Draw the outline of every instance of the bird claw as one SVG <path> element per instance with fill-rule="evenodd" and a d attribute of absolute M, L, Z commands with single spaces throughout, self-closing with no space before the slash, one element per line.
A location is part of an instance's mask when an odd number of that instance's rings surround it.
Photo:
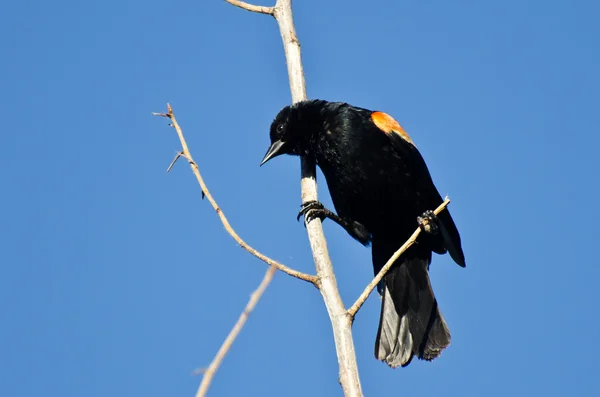
<path fill-rule="evenodd" d="M 438 223 L 438 219 L 434 212 L 430 210 L 424 212 L 421 216 L 417 217 L 417 221 L 419 226 L 421 230 L 427 233 L 434 235 L 438 233 L 439 229 Z"/>
<path fill-rule="evenodd" d="M 312 219 L 319 218 L 322 220 L 326 215 L 327 211 L 322 203 L 318 201 L 312 200 L 314 201 L 309 201 L 301 205 L 301 209 L 297 216 L 297 221 L 299 221 L 300 217 L 304 216 L 305 220 L 305 224 L 309 223 Z"/>

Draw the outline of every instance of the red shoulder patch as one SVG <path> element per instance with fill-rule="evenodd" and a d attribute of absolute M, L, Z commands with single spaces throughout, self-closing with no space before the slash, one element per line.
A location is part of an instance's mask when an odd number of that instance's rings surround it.
<path fill-rule="evenodd" d="M 400 125 L 396 120 L 389 115 L 383 112 L 376 111 L 371 114 L 371 118 L 374 124 L 381 130 L 387 134 L 396 134 L 406 141 L 414 146 L 413 142 L 409 136 Z"/>

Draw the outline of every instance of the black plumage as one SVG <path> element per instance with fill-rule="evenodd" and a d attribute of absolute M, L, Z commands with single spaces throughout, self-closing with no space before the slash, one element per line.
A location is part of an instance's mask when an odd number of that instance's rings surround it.
<path fill-rule="evenodd" d="M 281 154 L 306 155 L 313 158 L 324 174 L 337 215 L 315 202 L 306 204 L 301 212 L 307 217 L 331 218 L 346 229 L 349 234 L 364 245 L 371 243 L 373 266 L 376 274 L 419 225 L 418 218 L 429 224 L 428 233 L 421 233 L 417 243 L 408 249 L 396 262 L 387 274 L 378 289 L 382 297 L 381 314 L 374 355 L 392 367 L 408 365 L 414 356 L 429 361 L 436 357 L 450 344 L 450 332 L 439 310 L 430 282 L 428 272 L 433 252 L 440 254 L 448 252 L 457 264 L 464 267 L 465 261 L 459 233 L 448 210 L 444 210 L 437 217 L 430 212 L 444 202 L 433 182 L 424 160 L 409 136 L 395 120 L 387 114 L 353 106 L 345 103 L 309 100 L 283 108 L 272 123 L 270 131 L 271 145 L 261 164 Z"/>

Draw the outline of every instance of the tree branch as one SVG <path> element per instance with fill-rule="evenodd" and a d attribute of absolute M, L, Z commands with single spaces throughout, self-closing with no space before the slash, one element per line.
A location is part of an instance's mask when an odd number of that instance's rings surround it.
<path fill-rule="evenodd" d="M 274 14 L 274 7 L 259 6 L 255 5 L 249 4 L 243 1 L 233 0 L 224 0 L 228 3 L 251 12 L 259 13 L 263 14 L 272 15 Z"/>
<path fill-rule="evenodd" d="M 352 333 L 352 318 L 346 311 L 339 293 L 335 276 L 329 254 L 320 219 L 316 218 L 306 225 L 309 240 L 316 268 L 318 280 L 316 284 L 323 297 L 332 325 L 339 368 L 339 381 L 346 397 L 361 397 L 362 393 L 354 348 Z M 291 0 L 277 0 L 276 5 L 272 10 L 279 27 L 286 57 L 292 102 L 299 102 L 307 99 L 305 81 L 301 57 L 300 44 L 296 34 L 293 20 Z M 304 156 L 301 160 L 301 194 L 302 202 L 317 200 L 316 165 Z M 242 8 L 260 13 L 256 7 L 246 3 Z M 238 1 L 225 0 L 230 3 L 239 6 Z"/>
<path fill-rule="evenodd" d="M 244 241 L 235 231 L 229 223 L 223 212 L 216 202 L 207 188 L 205 183 L 201 175 L 198 167 L 192 157 L 181 129 L 176 119 L 171 106 L 167 103 L 168 113 L 153 113 L 153 115 L 169 118 L 178 135 L 183 150 L 178 154 L 169 167 L 169 171 L 174 163 L 179 157 L 183 157 L 187 159 L 194 174 L 204 194 L 218 215 L 222 223 L 226 230 L 241 247 L 259 259 L 271 266 L 292 276 L 309 282 L 315 285 L 317 284 L 317 277 L 294 270 L 264 255 L 256 250 Z"/>
<path fill-rule="evenodd" d="M 204 397 L 206 394 L 214 376 L 226 354 L 227 354 L 240 331 L 243 327 L 250 313 L 254 308 L 272 279 L 276 268 L 271 266 L 267 271 L 262 281 L 256 290 L 252 294 L 249 301 L 232 330 L 230 332 L 208 368 L 203 372 L 204 374 L 202 381 L 196 394 L 196 397 Z"/>
<path fill-rule="evenodd" d="M 365 302 L 372 291 L 379 283 L 395 262 L 407 249 L 415 243 L 417 238 L 421 232 L 421 228 L 417 228 L 413 234 L 409 238 L 394 254 L 386 263 L 375 277 L 368 285 L 352 306 L 347 311 L 348 315 L 353 318 Z M 435 215 L 438 215 L 450 203 L 450 199 L 446 197 L 444 202 L 437 207 L 434 211 Z"/>

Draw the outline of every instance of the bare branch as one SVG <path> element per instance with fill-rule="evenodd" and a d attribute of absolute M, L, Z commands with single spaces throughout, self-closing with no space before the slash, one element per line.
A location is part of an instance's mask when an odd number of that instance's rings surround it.
<path fill-rule="evenodd" d="M 250 313 L 254 308 L 272 279 L 276 268 L 271 266 L 267 271 L 262 281 L 256 290 L 252 294 L 248 303 L 235 325 L 230 332 L 208 368 L 202 369 L 202 373 L 204 374 L 202 381 L 196 394 L 196 397 L 205 397 L 212 380 L 222 361 L 230 349 L 237 336 L 243 327 Z"/>
<path fill-rule="evenodd" d="M 316 218 L 307 224 L 307 232 L 319 280 L 318 288 L 322 296 L 328 312 L 332 326 L 339 368 L 339 381 L 346 397 L 361 397 L 362 393 L 352 335 L 352 317 L 347 314 L 339 292 L 320 219 Z M 279 26 L 286 57 L 292 102 L 307 100 L 306 88 L 299 41 L 294 26 L 291 0 L 277 0 L 274 10 L 274 15 Z M 302 202 L 317 200 L 316 167 L 315 163 L 306 158 L 301 158 L 301 192 Z"/>
<path fill-rule="evenodd" d="M 329 254 L 320 219 L 316 218 L 306 225 L 309 240 L 317 272 L 317 286 L 323 297 L 332 325 L 339 368 L 339 381 L 346 397 L 361 397 L 362 393 L 356 360 L 352 331 L 352 318 L 346 311 L 339 293 L 335 276 Z M 291 0 L 277 0 L 275 7 L 260 10 L 253 6 L 234 0 L 225 0 L 232 4 L 253 11 L 274 15 L 278 23 L 286 57 L 292 102 L 299 102 L 307 99 L 305 81 L 301 57 L 300 43 L 296 34 L 292 14 Z M 301 194 L 302 202 L 317 200 L 316 167 L 315 163 L 304 156 L 301 160 Z"/>
<path fill-rule="evenodd" d="M 364 303 L 372 291 L 376 287 L 398 258 L 411 246 L 415 243 L 417 238 L 421 232 L 421 228 L 417 228 L 413 234 L 409 238 L 394 254 L 386 263 L 375 277 L 368 285 L 352 306 L 348 309 L 347 314 L 353 318 Z M 450 199 L 446 197 L 444 202 L 433 211 L 437 216 L 450 203 Z"/>
<path fill-rule="evenodd" d="M 259 13 L 263 14 L 274 15 L 274 7 L 259 6 L 246 3 L 246 2 L 235 0 L 224 0 L 228 3 L 251 12 Z"/>
<path fill-rule="evenodd" d="M 178 135 L 182 148 L 182 152 L 178 155 L 187 159 L 194 174 L 203 192 L 220 218 L 226 230 L 240 246 L 256 257 L 269 265 L 274 267 L 292 276 L 309 282 L 316 285 L 317 281 L 317 277 L 294 270 L 264 255 L 256 250 L 244 241 L 235 231 L 229 223 L 223 212 L 214 199 L 208 190 L 197 165 L 192 157 L 180 127 L 176 119 L 171 106 L 167 103 L 168 113 L 153 113 L 154 115 L 169 118 Z"/>

